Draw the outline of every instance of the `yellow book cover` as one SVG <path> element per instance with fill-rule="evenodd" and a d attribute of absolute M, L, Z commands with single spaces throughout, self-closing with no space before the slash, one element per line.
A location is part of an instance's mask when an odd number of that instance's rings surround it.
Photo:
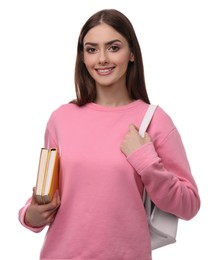
<path fill-rule="evenodd" d="M 41 148 L 40 158 L 39 163 L 37 178 L 36 189 L 36 198 L 39 204 L 43 204 L 48 203 L 52 200 L 54 194 L 59 185 L 59 157 L 58 152 L 56 148 L 49 149 L 43 148 Z"/>

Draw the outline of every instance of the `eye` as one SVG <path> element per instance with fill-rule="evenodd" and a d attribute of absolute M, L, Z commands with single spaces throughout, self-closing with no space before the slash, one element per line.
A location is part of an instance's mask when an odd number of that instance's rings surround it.
<path fill-rule="evenodd" d="M 109 47 L 109 50 L 113 52 L 117 52 L 120 48 L 120 47 L 116 45 L 113 45 Z"/>
<path fill-rule="evenodd" d="M 96 52 L 97 51 L 96 48 L 92 47 L 86 47 L 85 50 L 86 52 L 91 53 L 91 54 Z"/>

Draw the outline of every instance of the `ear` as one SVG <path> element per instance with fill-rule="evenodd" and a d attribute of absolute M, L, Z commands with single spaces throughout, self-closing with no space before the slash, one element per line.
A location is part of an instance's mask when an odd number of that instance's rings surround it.
<path fill-rule="evenodd" d="M 130 62 L 134 62 L 134 55 L 131 51 L 130 56 L 130 60 L 129 58 Z"/>

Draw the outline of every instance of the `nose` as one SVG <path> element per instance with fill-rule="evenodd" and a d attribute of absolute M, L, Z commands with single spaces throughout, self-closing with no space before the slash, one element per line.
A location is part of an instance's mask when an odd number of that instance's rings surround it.
<path fill-rule="evenodd" d="M 100 51 L 99 56 L 99 64 L 104 65 L 108 63 L 109 61 L 108 55 L 107 54 L 105 50 L 101 50 L 103 51 Z"/>

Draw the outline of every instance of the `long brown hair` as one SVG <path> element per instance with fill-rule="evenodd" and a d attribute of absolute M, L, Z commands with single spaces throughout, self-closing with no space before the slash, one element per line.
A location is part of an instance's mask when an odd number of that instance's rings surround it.
<path fill-rule="evenodd" d="M 133 27 L 131 23 L 127 17 L 123 14 L 117 10 L 113 9 L 104 9 L 97 12 L 90 17 L 86 22 L 82 28 L 78 40 L 76 61 L 75 68 L 75 88 L 77 100 L 72 101 L 80 106 L 84 105 L 90 102 L 94 102 L 96 95 L 96 91 L 95 82 L 88 72 L 85 65 L 83 61 L 83 54 L 84 50 L 83 43 L 84 38 L 90 29 L 102 23 L 104 23 L 112 27 L 119 33 L 124 37 L 125 37 L 134 56 L 134 62 L 129 62 L 127 70 L 126 79 L 126 84 L 129 95 L 133 100 L 141 99 L 147 103 L 150 103 L 146 89 L 142 56 L 141 51 L 138 40 Z"/>

